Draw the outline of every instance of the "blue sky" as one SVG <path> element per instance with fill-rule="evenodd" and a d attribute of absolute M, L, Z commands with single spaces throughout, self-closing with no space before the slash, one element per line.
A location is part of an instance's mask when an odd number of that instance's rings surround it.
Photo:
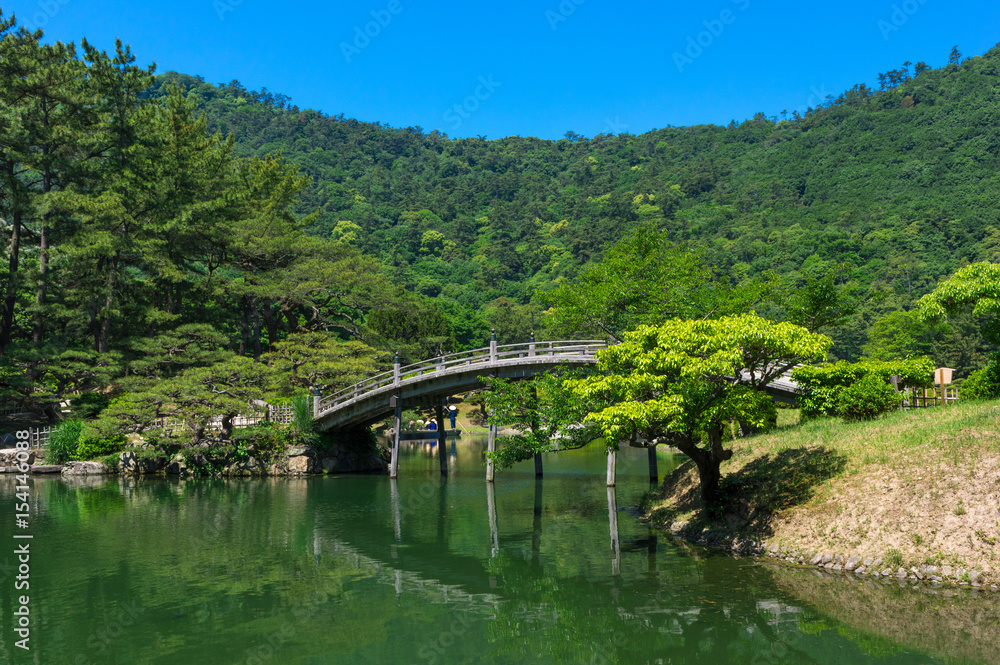
<path fill-rule="evenodd" d="M 5 15 L 15 12 L 22 23 L 45 30 L 47 40 L 77 41 L 84 36 L 98 47 L 112 50 L 116 36 L 127 42 L 143 65 L 156 61 L 159 72 L 174 70 L 219 82 L 238 79 L 247 87 L 285 93 L 299 106 L 400 127 L 415 126 L 442 131 L 453 137 L 523 135 L 554 139 L 571 130 L 589 137 L 599 133 L 644 132 L 654 128 L 742 120 L 759 111 L 772 115 L 808 107 L 861 81 L 873 85 L 879 72 L 899 67 L 906 60 L 942 66 L 956 43 L 965 56 L 980 55 L 1000 42 L 1000 3 L 925 0 L 807 3 L 723 0 L 704 2 L 613 2 L 609 0 L 551 0 L 465 3 L 421 0 L 368 0 L 277 2 L 258 0 L 33 0 L 0 2 Z"/>

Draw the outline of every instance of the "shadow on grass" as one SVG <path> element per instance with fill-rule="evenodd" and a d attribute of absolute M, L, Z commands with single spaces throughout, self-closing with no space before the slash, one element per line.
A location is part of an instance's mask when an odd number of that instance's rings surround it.
<path fill-rule="evenodd" d="M 679 466 L 664 479 L 661 497 L 670 499 L 671 508 L 660 509 L 655 516 L 660 521 L 679 515 L 693 513 L 693 517 L 681 531 L 686 534 L 700 532 L 703 528 L 724 526 L 731 530 L 761 538 L 773 535 L 772 523 L 775 515 L 781 511 L 804 503 L 812 497 L 818 485 L 842 472 L 847 463 L 847 457 L 823 447 L 789 449 L 773 455 L 769 454 L 756 459 L 734 472 L 723 475 L 719 490 L 722 519 L 713 523 L 702 507 L 700 488 L 697 472 L 693 462 L 689 461 Z"/>

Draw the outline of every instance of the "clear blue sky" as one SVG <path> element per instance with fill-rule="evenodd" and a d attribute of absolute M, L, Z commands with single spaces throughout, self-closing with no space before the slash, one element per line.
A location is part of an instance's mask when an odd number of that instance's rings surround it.
<path fill-rule="evenodd" d="M 956 43 L 965 56 L 980 55 L 1000 41 L 1000 3 L 929 0 L 805 3 L 732 0 L 621 3 L 608 0 L 510 0 L 506 2 L 465 2 L 414 0 L 370 0 L 277 2 L 260 0 L 23 0 L 0 2 L 5 15 L 15 12 L 22 23 L 44 29 L 48 40 L 77 41 L 83 36 L 99 47 L 112 51 L 116 36 L 129 43 L 141 63 L 157 62 L 159 72 L 174 70 L 218 82 L 238 79 L 247 87 L 285 93 L 299 106 L 400 127 L 417 126 L 454 136 L 537 136 L 554 139 L 571 130 L 589 137 L 602 132 L 641 132 L 660 127 L 744 120 L 760 110 L 769 116 L 810 106 L 861 81 L 873 85 L 879 72 L 896 68 L 907 60 L 942 66 Z"/>

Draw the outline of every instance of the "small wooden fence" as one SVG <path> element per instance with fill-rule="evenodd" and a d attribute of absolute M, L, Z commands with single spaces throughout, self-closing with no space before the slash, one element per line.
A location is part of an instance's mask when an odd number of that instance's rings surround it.
<path fill-rule="evenodd" d="M 904 398 L 901 408 L 904 409 L 926 408 L 951 404 L 959 401 L 959 389 L 956 387 L 945 387 L 943 397 L 940 387 L 928 388 L 930 389 L 910 388 L 903 389 Z"/>

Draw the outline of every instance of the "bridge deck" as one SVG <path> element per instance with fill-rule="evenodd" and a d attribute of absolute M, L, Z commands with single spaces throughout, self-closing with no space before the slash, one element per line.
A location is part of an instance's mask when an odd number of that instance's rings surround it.
<path fill-rule="evenodd" d="M 393 370 L 381 373 L 322 399 L 317 397 L 314 404 L 314 418 L 318 429 L 324 430 L 371 424 L 388 416 L 396 407 L 429 406 L 437 399 L 482 387 L 483 376 L 506 378 L 527 378 L 561 365 L 580 365 L 596 363 L 596 352 L 607 347 L 607 342 L 596 340 L 572 340 L 504 345 L 500 347 L 494 343 L 489 347 L 446 355 L 405 366 L 396 365 Z M 791 403 L 795 401 L 797 385 L 785 375 L 772 381 L 765 390 L 776 400 Z"/>
<path fill-rule="evenodd" d="M 535 375 L 557 366 L 596 363 L 596 352 L 608 346 L 601 340 L 544 342 L 497 346 L 446 355 L 406 366 L 398 366 L 323 399 L 318 399 L 314 407 L 314 418 L 319 429 L 324 430 L 374 422 L 388 415 L 397 404 L 415 405 L 446 396 L 482 387 L 482 377 L 521 378 Z"/>

